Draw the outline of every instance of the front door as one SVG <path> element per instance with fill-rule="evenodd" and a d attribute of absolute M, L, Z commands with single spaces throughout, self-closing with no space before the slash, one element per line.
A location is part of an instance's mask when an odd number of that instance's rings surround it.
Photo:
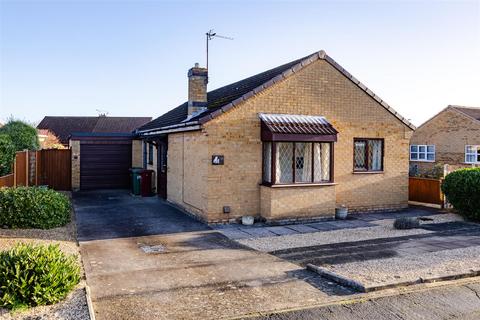
<path fill-rule="evenodd" d="M 158 196 L 159 196 L 165 199 L 167 198 L 167 156 L 168 146 L 167 139 L 158 142 L 158 155 L 157 160 L 158 158 L 157 165 L 157 182 Z"/>

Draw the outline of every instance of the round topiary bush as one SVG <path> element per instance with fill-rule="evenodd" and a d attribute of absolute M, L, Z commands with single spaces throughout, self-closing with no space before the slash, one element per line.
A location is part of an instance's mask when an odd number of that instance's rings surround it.
<path fill-rule="evenodd" d="M 70 221 L 70 204 L 69 200 L 65 195 L 50 189 L 39 187 L 20 187 L 16 188 L 0 188 L 0 226 L 6 226 L 12 228 L 36 228 L 47 229 L 62 226 Z"/>
<path fill-rule="evenodd" d="M 470 168 L 466 169 L 462 169 L 451 173 L 446 176 L 442 185 L 442 189 L 447 199 L 461 214 L 470 219 L 476 220 L 480 220 L 480 168 Z"/>
<path fill-rule="evenodd" d="M 80 269 L 76 256 L 67 256 L 60 250 L 58 245 L 41 246 L 41 245 L 18 244 L 17 246 L 7 251 L 0 252 L 0 306 L 11 309 L 17 309 L 32 306 L 52 304 L 64 299 L 67 295 L 80 281 Z"/>

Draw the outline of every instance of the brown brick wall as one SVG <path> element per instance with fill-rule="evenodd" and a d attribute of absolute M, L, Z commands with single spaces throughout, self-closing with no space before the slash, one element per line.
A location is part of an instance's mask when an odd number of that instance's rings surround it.
<path fill-rule="evenodd" d="M 261 193 L 260 189 L 262 165 L 259 112 L 300 114 L 325 116 L 339 132 L 335 147 L 334 174 L 336 185 L 328 203 L 345 204 L 352 210 L 363 210 L 406 207 L 408 199 L 408 174 L 409 152 L 408 148 L 411 130 L 326 62 L 319 60 L 306 67 L 294 75 L 268 89 L 224 114 L 206 123 L 203 132 L 169 135 L 176 138 L 169 141 L 169 189 L 169 199 L 180 204 L 178 193 L 173 190 L 180 190 L 181 179 L 178 156 L 180 151 L 178 144 L 189 143 L 191 152 L 196 152 L 195 159 L 196 179 L 185 176 L 184 186 L 189 185 L 189 192 L 201 194 L 203 207 L 199 207 L 202 215 L 210 221 L 228 220 L 245 215 L 259 215 L 262 209 Z M 353 174 L 353 141 L 355 137 L 385 139 L 384 172 L 375 174 Z M 225 156 L 225 164 L 221 166 L 212 166 L 209 161 L 212 154 L 220 154 Z M 275 197 L 288 191 L 302 193 L 301 189 L 294 187 L 275 192 Z M 222 210 L 223 206 L 231 206 L 231 214 L 224 214 Z M 182 135 L 193 137 L 190 142 L 179 140 Z M 313 216 L 324 213 L 310 209 L 308 214 Z M 327 187 L 311 187 L 310 192 Z M 310 207 L 307 201 L 303 206 L 300 202 L 299 207 Z M 189 147 L 183 146 L 183 151 Z"/>
<path fill-rule="evenodd" d="M 465 145 L 480 145 L 480 123 L 453 109 L 447 108 L 430 120 L 416 130 L 413 135 L 410 144 L 416 144 L 435 145 L 436 152 L 435 157 L 435 162 L 431 162 L 411 161 L 411 165 L 417 165 L 420 172 L 432 169 L 436 165 L 450 164 L 455 165 L 465 164 Z"/>

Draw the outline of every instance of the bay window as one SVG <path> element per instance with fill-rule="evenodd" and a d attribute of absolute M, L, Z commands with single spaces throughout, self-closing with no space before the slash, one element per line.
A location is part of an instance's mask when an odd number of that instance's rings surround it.
<path fill-rule="evenodd" d="M 354 138 L 354 172 L 376 172 L 383 171 L 383 143 L 384 143 L 383 139 L 374 139 Z"/>
<path fill-rule="evenodd" d="M 337 130 L 322 116 L 279 114 L 268 114 L 260 113 L 259 117 L 261 121 L 261 136 L 263 152 L 262 163 L 262 181 L 264 185 L 272 186 L 281 185 L 279 186 L 329 183 L 333 182 L 333 144 L 337 139 Z"/>
<path fill-rule="evenodd" d="M 332 142 L 279 142 L 263 142 L 263 183 L 281 185 L 291 184 L 328 183 L 333 181 L 332 166 L 333 160 L 331 156 L 333 152 Z"/>
<path fill-rule="evenodd" d="M 480 163 L 480 145 L 466 145 L 465 148 L 465 162 L 468 163 Z"/>

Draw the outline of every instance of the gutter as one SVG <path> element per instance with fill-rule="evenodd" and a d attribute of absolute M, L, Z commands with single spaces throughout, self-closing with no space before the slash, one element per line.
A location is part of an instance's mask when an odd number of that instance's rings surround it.
<path fill-rule="evenodd" d="M 164 134 L 174 133 L 179 132 L 194 131 L 202 129 L 200 124 L 195 124 L 197 125 L 178 125 L 170 126 L 142 131 L 136 132 L 136 134 L 144 137 L 157 135 Z"/>

